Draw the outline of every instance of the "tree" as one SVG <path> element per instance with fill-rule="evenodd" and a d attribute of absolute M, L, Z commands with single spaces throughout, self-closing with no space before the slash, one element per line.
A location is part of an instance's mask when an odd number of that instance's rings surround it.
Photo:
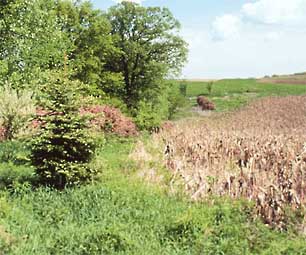
<path fill-rule="evenodd" d="M 105 63 L 110 62 L 121 52 L 114 46 L 112 35 L 110 34 L 111 28 L 110 24 L 103 13 L 99 10 L 94 10 L 90 2 L 82 2 L 73 4 L 71 1 L 63 0 L 58 2 L 57 7 L 58 18 L 61 20 L 62 27 L 62 31 L 66 32 L 74 46 L 74 50 L 69 55 L 70 62 L 74 73 L 73 77 L 82 81 L 90 86 L 91 93 L 98 96 L 104 93 L 111 95 L 120 95 L 123 84 L 121 72 L 113 72 L 105 69 Z"/>
<path fill-rule="evenodd" d="M 66 34 L 61 31 L 55 11 L 56 0 L 8 0 L 0 2 L 0 67 L 2 67 L 0 74 L 2 80 L 11 80 L 15 86 L 23 85 L 32 82 L 38 78 L 40 73 L 48 69 L 57 69 L 63 66 L 63 57 L 65 52 L 69 52 L 72 46 Z"/>
<path fill-rule="evenodd" d="M 38 120 L 41 124 L 39 133 L 34 137 L 31 149 L 31 159 L 42 184 L 49 185 L 61 189 L 68 185 L 76 185 L 88 180 L 93 176 L 94 172 L 88 165 L 94 154 L 95 144 L 88 132 L 88 122 L 85 116 L 79 115 L 78 94 L 79 90 L 83 87 L 81 83 L 76 81 L 71 81 L 61 74 L 56 73 L 49 76 L 49 82 L 43 88 L 45 99 L 41 104 L 46 113 L 41 115 Z"/>
<path fill-rule="evenodd" d="M 187 52 L 186 44 L 182 38 L 177 35 L 180 25 L 167 8 L 153 7 L 145 7 L 129 2 L 123 2 L 109 9 L 108 18 L 112 28 L 111 32 L 114 38 L 115 46 L 121 50 L 121 54 L 106 65 L 107 70 L 114 72 L 122 72 L 124 79 L 124 85 L 123 92 L 125 101 L 130 108 L 137 108 L 140 102 L 146 101 L 157 100 L 164 89 L 165 84 L 162 80 L 170 74 L 179 72 L 186 60 Z"/>

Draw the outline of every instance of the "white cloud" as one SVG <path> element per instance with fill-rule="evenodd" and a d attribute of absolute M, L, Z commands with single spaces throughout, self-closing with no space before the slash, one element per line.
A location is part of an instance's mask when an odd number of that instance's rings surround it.
<path fill-rule="evenodd" d="M 247 17 L 245 18 L 250 18 L 258 22 L 269 24 L 292 25 L 296 25 L 302 23 L 306 24 L 306 0 L 258 0 L 255 2 L 247 3 L 242 6 L 242 13 Z"/>
<path fill-rule="evenodd" d="M 140 4 L 145 0 L 112 0 L 118 3 L 125 2 L 123 1 L 129 2 L 133 2 L 139 4 Z"/>
<path fill-rule="evenodd" d="M 237 37 L 239 34 L 241 27 L 241 21 L 239 17 L 235 15 L 227 14 L 225 15 L 216 17 L 212 25 L 213 33 L 214 40 L 215 39 L 220 40 L 224 40 Z"/>
<path fill-rule="evenodd" d="M 253 24 L 247 24 L 241 31 L 238 37 L 226 40 L 215 42 L 209 35 L 209 30 L 203 30 L 200 34 L 197 28 L 195 28 L 183 33 L 184 37 L 190 45 L 189 62 L 183 70 L 183 75 L 187 78 L 232 78 L 263 77 L 264 75 L 283 74 L 288 74 L 298 72 L 306 71 L 306 59 L 305 54 L 303 54 L 306 43 L 306 33 L 302 34 L 297 31 L 289 31 L 277 33 L 264 27 L 254 27 Z"/>
<path fill-rule="evenodd" d="M 235 12 L 215 17 L 211 24 L 210 29 L 203 26 L 200 30 L 196 27 L 185 30 L 183 34 L 190 46 L 189 62 L 183 72 L 186 77 L 193 78 L 211 78 L 258 77 L 275 74 L 288 74 L 298 72 L 306 71 L 306 55 L 304 54 L 306 42 L 306 0 L 252 0 L 247 0 L 248 3 L 243 5 Z"/>

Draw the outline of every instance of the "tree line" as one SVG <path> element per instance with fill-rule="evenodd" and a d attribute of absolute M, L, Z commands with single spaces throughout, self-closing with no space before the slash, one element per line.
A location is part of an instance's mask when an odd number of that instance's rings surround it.
<path fill-rule="evenodd" d="M 167 8 L 155 7 L 145 7 L 129 2 L 123 2 L 112 7 L 105 12 L 94 8 L 90 2 L 86 1 L 52 0 L 3 0 L 0 4 L 0 84 L 10 83 L 16 89 L 30 89 L 35 92 L 39 93 L 42 84 L 46 83 L 51 72 L 62 70 L 72 80 L 80 80 L 85 86 L 86 94 L 94 97 L 104 102 L 113 104 L 124 110 L 127 114 L 134 118 L 140 129 L 149 129 L 159 125 L 163 119 L 168 118 L 175 109 L 176 99 L 171 90 L 171 85 L 167 79 L 179 72 L 186 61 L 187 51 L 187 46 L 185 42 L 178 34 L 180 25 L 178 21 Z"/>

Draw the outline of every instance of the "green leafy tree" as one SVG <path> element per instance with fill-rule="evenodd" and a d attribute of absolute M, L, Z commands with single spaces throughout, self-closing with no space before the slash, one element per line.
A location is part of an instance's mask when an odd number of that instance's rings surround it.
<path fill-rule="evenodd" d="M 31 152 L 32 164 L 36 167 L 36 171 L 42 184 L 50 185 L 55 187 L 61 189 L 68 185 L 76 185 L 88 180 L 93 176 L 94 172 L 88 165 L 94 153 L 95 148 L 95 144 L 88 132 L 88 122 L 85 117 L 79 114 L 78 96 L 78 92 L 82 85 L 80 82 L 70 80 L 58 74 L 50 75 L 49 82 L 42 88 L 47 98 L 41 103 L 47 113 L 40 116 L 39 121 L 41 125 L 40 131 L 36 136 L 33 141 Z"/>
<path fill-rule="evenodd" d="M 39 78 L 39 74 L 43 71 L 50 69 L 57 69 L 63 66 L 63 57 L 65 52 L 69 52 L 72 48 L 72 44 L 66 34 L 60 28 L 55 7 L 56 1 L 52 0 L 6 0 L 0 2 L 0 65 L 1 69 L 0 74 L 2 80 L 10 80 L 16 86 L 23 86 L 27 84 L 32 83 Z"/>
<path fill-rule="evenodd" d="M 121 50 L 121 54 L 106 65 L 107 69 L 114 72 L 122 72 L 124 79 L 124 84 L 123 93 L 126 104 L 131 108 L 136 108 L 143 107 L 143 101 L 149 102 L 151 100 L 156 101 L 160 96 L 165 87 L 163 79 L 171 74 L 179 72 L 186 60 L 187 52 L 186 44 L 182 38 L 178 36 L 178 32 L 180 25 L 167 8 L 153 7 L 145 7 L 126 1 L 111 8 L 108 13 L 108 18 L 111 24 L 113 39 L 116 47 Z"/>
<path fill-rule="evenodd" d="M 123 85 L 123 81 L 121 73 L 108 70 L 104 67 L 107 63 L 111 63 L 114 58 L 119 54 L 120 50 L 114 46 L 112 34 L 110 34 L 111 28 L 110 23 L 102 12 L 93 8 L 90 2 L 82 2 L 73 4 L 71 1 L 63 0 L 58 2 L 57 8 L 58 16 L 61 21 L 62 27 L 62 31 L 66 32 L 74 45 L 74 50 L 69 55 L 70 60 L 74 74 L 73 77 L 78 79 L 87 84 L 90 85 L 90 93 L 97 96 L 107 94 L 112 96 L 121 94 Z"/>

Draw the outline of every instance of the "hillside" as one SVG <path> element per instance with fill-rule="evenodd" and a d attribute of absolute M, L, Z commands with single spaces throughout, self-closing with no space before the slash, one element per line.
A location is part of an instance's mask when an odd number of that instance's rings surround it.
<path fill-rule="evenodd" d="M 259 82 L 265 83 L 282 84 L 299 84 L 306 85 L 306 72 L 300 72 L 302 73 L 298 73 L 290 75 L 274 75 L 271 77 L 265 77 L 261 79 L 259 79 Z"/>

